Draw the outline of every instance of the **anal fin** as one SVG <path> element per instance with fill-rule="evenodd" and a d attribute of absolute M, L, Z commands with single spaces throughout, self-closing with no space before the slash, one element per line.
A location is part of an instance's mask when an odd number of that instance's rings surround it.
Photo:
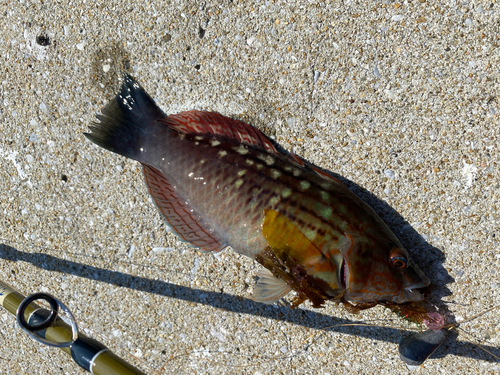
<path fill-rule="evenodd" d="M 224 249 L 227 245 L 219 234 L 209 226 L 197 212 L 174 188 L 163 174 L 162 172 L 148 165 L 143 164 L 143 168 L 146 184 L 153 199 L 165 219 L 180 239 L 203 251 L 214 252 Z"/>
<path fill-rule="evenodd" d="M 285 282 L 275 277 L 269 270 L 263 268 L 258 271 L 257 276 L 259 279 L 254 289 L 254 293 L 251 299 L 256 302 L 260 302 L 268 304 L 272 304 L 279 299 L 291 291 L 292 288 Z"/>

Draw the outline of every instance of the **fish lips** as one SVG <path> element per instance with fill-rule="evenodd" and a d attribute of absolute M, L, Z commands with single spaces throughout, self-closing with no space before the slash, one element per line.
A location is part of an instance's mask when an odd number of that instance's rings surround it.
<path fill-rule="evenodd" d="M 412 261 L 411 260 L 405 272 L 405 289 L 418 289 L 426 287 L 430 284 L 430 280 L 420 269 L 417 264 Z"/>
<path fill-rule="evenodd" d="M 408 289 L 403 290 L 404 302 L 418 302 L 423 300 L 424 298 L 423 294 L 418 290 Z"/>
<path fill-rule="evenodd" d="M 406 270 L 405 269 L 404 286 L 405 288 L 403 292 L 405 299 L 410 302 L 417 302 L 423 300 L 424 297 L 419 289 L 425 288 L 430 285 L 430 280 L 420 269 L 412 260 Z"/>

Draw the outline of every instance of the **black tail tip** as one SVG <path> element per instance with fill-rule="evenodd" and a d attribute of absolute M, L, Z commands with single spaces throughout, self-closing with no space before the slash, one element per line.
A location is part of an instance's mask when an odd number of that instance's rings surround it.
<path fill-rule="evenodd" d="M 102 109 L 101 114 L 95 115 L 100 122 L 93 122 L 89 128 L 91 133 L 83 133 L 87 138 L 94 143 L 113 152 L 129 157 L 135 158 L 135 152 L 133 151 L 138 142 L 142 141 L 144 137 L 148 132 L 148 128 L 158 120 L 166 116 L 163 112 L 135 79 L 130 75 L 124 72 L 122 85 L 117 95 Z"/>
<path fill-rule="evenodd" d="M 140 84 L 129 74 L 124 72 L 122 76 L 122 82 L 123 80 L 122 86 L 120 92 L 124 92 L 124 90 L 128 91 L 129 89 L 140 90 L 144 91 L 144 90 Z"/>

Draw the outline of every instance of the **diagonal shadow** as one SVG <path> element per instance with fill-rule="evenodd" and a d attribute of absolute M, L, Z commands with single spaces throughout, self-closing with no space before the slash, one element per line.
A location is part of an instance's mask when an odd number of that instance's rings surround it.
<path fill-rule="evenodd" d="M 45 254 L 23 252 L 4 244 L 0 244 L 0 258 L 7 260 L 28 262 L 41 269 L 69 274 L 106 283 L 177 299 L 197 303 L 240 314 L 247 314 L 286 322 L 310 328 L 321 329 L 332 325 L 353 324 L 358 322 L 347 319 L 336 318 L 316 311 L 307 311 L 300 309 L 293 310 L 286 306 L 278 308 L 254 301 L 225 293 L 212 292 L 174 284 L 167 282 L 129 275 L 124 273 L 93 267 L 80 263 L 66 260 Z M 327 331 L 335 331 L 386 342 L 399 343 L 403 338 L 411 333 L 401 329 L 380 327 L 349 326 L 328 328 Z M 447 353 L 492 362 L 498 361 L 470 343 L 457 341 L 452 343 L 448 340 L 431 358 L 444 357 Z M 500 356 L 499 348 L 483 345 L 484 348 Z"/>

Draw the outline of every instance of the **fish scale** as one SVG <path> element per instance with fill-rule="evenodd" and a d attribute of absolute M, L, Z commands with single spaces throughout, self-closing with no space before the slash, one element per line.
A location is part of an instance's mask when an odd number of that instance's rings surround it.
<path fill-rule="evenodd" d="M 157 206 L 174 232 L 183 240 L 204 251 L 219 251 L 230 245 L 236 252 L 255 258 L 268 271 L 259 271 L 260 280 L 256 287 L 255 300 L 271 303 L 293 289 L 297 294 L 294 306 L 309 298 L 316 308 L 328 300 L 342 302 L 352 310 L 366 308 L 385 302 L 398 303 L 421 301 L 423 297 L 417 289 L 428 285 L 429 281 L 387 226 L 369 206 L 333 177 L 293 155 L 280 153 L 262 132 L 249 125 L 212 112 L 190 111 L 166 116 L 131 76 L 125 76 L 123 87 L 114 100 L 107 105 L 87 136 L 93 142 L 107 149 L 140 162 L 143 166 L 147 186 Z"/>

